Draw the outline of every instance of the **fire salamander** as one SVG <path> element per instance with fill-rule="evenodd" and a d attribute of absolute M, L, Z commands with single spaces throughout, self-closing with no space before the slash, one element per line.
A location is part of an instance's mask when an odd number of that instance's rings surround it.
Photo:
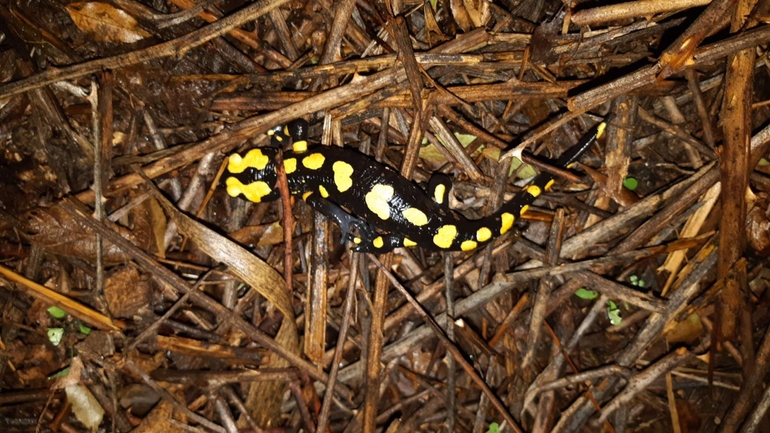
<path fill-rule="evenodd" d="M 514 222 L 529 209 L 530 204 L 544 191 L 548 191 L 554 182 L 554 177 L 547 173 L 540 174 L 522 191 L 493 215 L 477 220 L 469 220 L 451 211 L 446 203 L 451 184 L 445 175 L 435 175 L 430 181 L 427 192 L 389 168 L 353 150 L 332 146 L 316 146 L 309 148 L 307 142 L 307 122 L 296 121 L 281 129 L 277 128 L 269 132 L 273 144 L 279 146 L 293 140 L 293 150 L 283 153 L 283 162 L 291 194 L 299 196 L 314 209 L 337 223 L 342 231 L 343 238 L 353 241 L 353 251 L 380 253 L 387 252 L 396 247 L 420 246 L 434 250 L 454 250 L 471 251 L 510 231 L 514 226 Z M 275 160 L 278 148 L 253 148 L 243 156 L 236 154 L 230 155 L 225 182 L 228 194 L 234 197 L 241 196 L 253 202 L 269 201 L 279 197 Z M 589 130 L 579 143 L 568 150 L 556 161 L 556 165 L 568 169 L 603 133 L 606 123 L 602 122 Z"/>

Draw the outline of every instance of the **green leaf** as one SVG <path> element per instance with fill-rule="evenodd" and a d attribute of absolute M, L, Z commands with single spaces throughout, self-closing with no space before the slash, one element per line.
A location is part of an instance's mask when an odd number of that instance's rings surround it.
<path fill-rule="evenodd" d="M 628 190 L 633 191 L 638 187 L 638 182 L 635 178 L 631 177 L 627 177 L 623 182 L 623 184 Z"/>
<path fill-rule="evenodd" d="M 770 166 L 770 161 L 764 158 L 761 158 L 758 164 L 760 166 Z"/>
<path fill-rule="evenodd" d="M 81 323 L 79 323 L 79 329 L 80 333 L 86 335 L 86 336 L 90 334 L 91 330 L 91 328 L 90 328 L 85 325 Z"/>
<path fill-rule="evenodd" d="M 427 139 L 423 139 L 423 144 L 420 148 L 419 153 L 419 158 L 432 162 L 442 164 L 446 162 L 446 159 L 442 153 L 432 144 L 427 141 Z"/>
<path fill-rule="evenodd" d="M 486 433 L 500 433 L 499 426 L 499 424 L 494 422 L 489 425 L 489 428 Z"/>
<path fill-rule="evenodd" d="M 62 339 L 64 332 L 64 328 L 48 328 L 47 333 L 48 338 L 51 343 L 55 346 L 59 345 Z"/>
<path fill-rule="evenodd" d="M 482 149 L 482 155 L 494 161 L 499 161 L 501 154 L 501 149 L 494 147 L 486 147 Z M 517 177 L 521 179 L 526 179 L 536 175 L 537 173 L 535 169 L 531 165 L 527 165 L 518 173 Z M 518 157 L 512 157 L 511 166 L 509 173 L 509 176 L 516 172 L 523 163 Z"/>
<path fill-rule="evenodd" d="M 424 137 L 419 152 L 420 158 L 433 162 L 442 163 L 446 162 L 446 159 L 442 153 L 431 143 Z M 462 134 L 455 132 L 454 134 L 460 144 L 465 148 L 478 138 L 476 136 L 468 134 Z M 439 142 L 446 147 L 444 141 L 438 136 L 436 136 Z"/>
<path fill-rule="evenodd" d="M 608 300 L 607 314 L 611 324 L 615 326 L 619 326 L 622 321 L 621 313 L 619 308 L 616 303 L 611 300 Z"/>
<path fill-rule="evenodd" d="M 454 134 L 455 136 L 464 148 L 467 148 L 471 143 L 477 139 L 477 137 L 473 135 L 467 134 L 463 134 L 455 132 Z"/>
<path fill-rule="evenodd" d="M 575 293 L 576 296 L 582 299 L 589 300 L 596 299 L 599 295 L 600 294 L 596 291 L 584 288 L 579 288 Z"/>
<path fill-rule="evenodd" d="M 437 1 L 439 0 L 430 0 L 431 8 L 432 6 L 433 11 L 436 11 L 437 7 Z"/>
<path fill-rule="evenodd" d="M 537 175 L 537 171 L 531 165 L 527 165 L 519 171 L 517 177 L 521 179 L 526 179 Z M 518 167 L 521 163 L 514 168 L 514 164 L 512 162 L 511 169 L 509 176 L 513 173 Z"/>
<path fill-rule="evenodd" d="M 62 319 L 66 317 L 67 313 L 63 310 L 61 308 L 54 306 L 52 306 L 47 309 L 48 313 L 53 317 L 57 319 Z"/>

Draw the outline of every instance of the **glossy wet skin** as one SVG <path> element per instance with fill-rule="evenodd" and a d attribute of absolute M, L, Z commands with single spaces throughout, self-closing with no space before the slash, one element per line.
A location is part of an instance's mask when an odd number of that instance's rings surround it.
<path fill-rule="evenodd" d="M 345 237 L 349 237 L 355 243 L 354 250 L 370 252 L 386 252 L 400 246 L 420 246 L 435 250 L 474 250 L 511 230 L 516 220 L 528 210 L 530 204 L 543 192 L 549 190 L 554 181 L 551 175 L 543 173 L 493 215 L 479 220 L 469 220 L 450 211 L 445 204 L 450 185 L 445 182 L 432 182 L 427 192 L 389 168 L 358 152 L 344 148 L 328 146 L 308 147 L 303 134 L 308 126 L 301 123 L 299 127 L 276 133 L 273 141 L 280 143 L 294 135 L 293 150 L 282 154 L 291 194 L 301 196 L 312 207 L 338 223 Z M 258 148 L 241 155 L 235 154 L 230 157 L 225 183 L 230 196 L 241 196 L 255 202 L 277 199 L 275 164 L 276 148 Z M 556 164 L 563 167 L 571 165 L 604 131 L 604 122 L 589 131 L 575 147 L 568 149 Z M 351 226 L 356 228 L 357 234 L 349 234 Z"/>

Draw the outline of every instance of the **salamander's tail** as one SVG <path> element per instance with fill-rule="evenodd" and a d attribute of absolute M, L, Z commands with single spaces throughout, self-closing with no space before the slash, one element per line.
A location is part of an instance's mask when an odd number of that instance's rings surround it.
<path fill-rule="evenodd" d="M 534 200 L 544 192 L 548 192 L 556 180 L 552 174 L 544 172 L 533 178 L 535 179 L 511 200 L 503 205 L 497 213 L 479 221 L 479 230 L 486 228 L 482 232 L 482 238 L 486 238 L 487 233 L 493 237 L 507 233 L 513 227 L 515 220 L 525 214 Z M 561 168 L 570 168 L 588 148 L 602 136 L 606 127 L 606 121 L 598 124 L 590 129 L 575 146 L 571 147 L 558 158 L 555 165 Z"/>

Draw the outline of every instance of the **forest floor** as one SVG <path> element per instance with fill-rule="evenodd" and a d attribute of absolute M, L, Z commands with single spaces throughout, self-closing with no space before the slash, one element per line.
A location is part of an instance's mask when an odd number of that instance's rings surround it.
<path fill-rule="evenodd" d="M 769 3 L 751 0 L 584 2 L 569 9 L 555 0 L 307 1 L 110 0 L 92 2 L 0 0 L 0 432 L 225 432 L 767 432 L 770 389 L 764 386 L 770 363 L 770 156 Z M 473 220 L 493 214 L 505 201 L 522 199 L 528 177 L 551 172 L 556 182 L 505 235 L 469 251 L 437 252 L 419 245 L 379 255 L 352 252 L 338 228 L 278 183 L 280 200 L 256 203 L 229 196 L 223 178 L 231 154 L 272 144 L 266 133 L 301 118 L 309 122 L 310 143 L 349 148 L 352 165 L 375 171 L 374 158 L 423 188 L 437 172 L 451 178 L 450 210 Z M 553 161 L 603 121 L 601 138 L 567 170 Z M 354 178 L 352 188 L 371 188 L 371 176 Z"/>

